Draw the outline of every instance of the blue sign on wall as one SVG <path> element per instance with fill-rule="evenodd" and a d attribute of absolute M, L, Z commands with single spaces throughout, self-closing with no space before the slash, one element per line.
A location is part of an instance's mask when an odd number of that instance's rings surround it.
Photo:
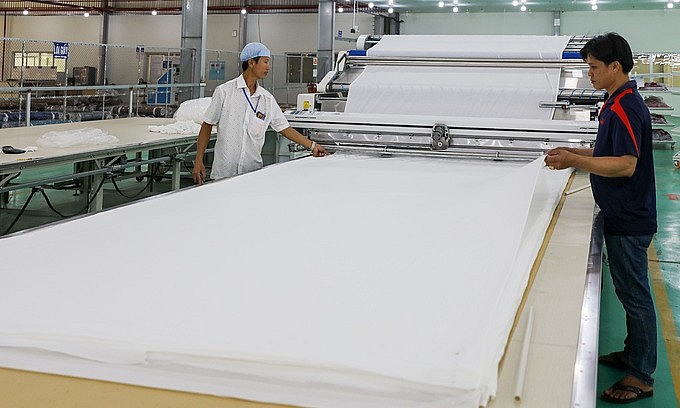
<path fill-rule="evenodd" d="M 225 61 L 210 61 L 209 66 L 209 80 L 225 80 Z"/>
<path fill-rule="evenodd" d="M 68 57 L 68 43 L 64 42 L 54 42 L 53 58 L 60 58 L 67 59 Z"/>

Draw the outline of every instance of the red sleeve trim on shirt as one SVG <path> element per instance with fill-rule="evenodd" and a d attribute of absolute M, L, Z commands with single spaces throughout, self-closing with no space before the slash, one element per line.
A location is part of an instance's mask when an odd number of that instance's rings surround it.
<path fill-rule="evenodd" d="M 620 103 L 620 99 L 624 96 L 633 92 L 632 88 L 629 88 L 616 97 L 612 104 L 611 109 L 622 121 L 628 132 L 633 142 L 638 156 L 640 155 L 638 144 L 633 131 L 628 117 L 626 113 Z"/>

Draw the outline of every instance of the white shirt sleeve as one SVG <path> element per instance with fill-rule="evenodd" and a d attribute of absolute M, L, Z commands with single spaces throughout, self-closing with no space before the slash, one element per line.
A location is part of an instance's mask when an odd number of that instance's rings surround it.
<path fill-rule="evenodd" d="M 272 104 L 271 109 L 272 115 L 270 125 L 275 131 L 279 132 L 291 126 L 288 122 L 280 108 L 274 99 L 272 97 Z"/>
<path fill-rule="evenodd" d="M 214 125 L 218 124 L 221 116 L 222 109 L 227 107 L 225 105 L 224 107 L 226 90 L 222 87 L 218 87 L 213 94 L 211 103 L 206 111 L 204 115 L 204 122 L 209 124 Z"/>

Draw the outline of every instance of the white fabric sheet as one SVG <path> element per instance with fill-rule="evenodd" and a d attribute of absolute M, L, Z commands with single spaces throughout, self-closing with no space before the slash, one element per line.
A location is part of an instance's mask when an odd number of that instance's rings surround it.
<path fill-rule="evenodd" d="M 367 51 L 367 55 L 372 56 L 405 57 L 486 59 L 526 59 L 539 60 L 562 59 L 562 54 L 571 36 L 502 35 L 388 35 L 382 37 L 378 43 Z"/>
<path fill-rule="evenodd" d="M 0 365 L 264 401 L 323 407 L 477 407 L 494 394 L 498 365 L 534 256 L 569 173 L 545 170 L 541 159 L 526 165 L 415 158 L 377 158 L 337 154 L 321 159 L 308 158 L 164 196 L 0 240 Z"/>
<path fill-rule="evenodd" d="M 551 119 L 553 109 L 539 108 L 540 102 L 556 100 L 559 84 L 560 68 L 495 68 L 485 67 L 367 66 L 361 74 L 350 86 L 345 112 L 405 115 L 435 115 L 465 117 L 521 118 L 526 119 Z"/>

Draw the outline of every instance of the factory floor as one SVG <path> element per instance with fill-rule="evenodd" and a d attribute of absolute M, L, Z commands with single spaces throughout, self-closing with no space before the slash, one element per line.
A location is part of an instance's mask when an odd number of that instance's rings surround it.
<path fill-rule="evenodd" d="M 649 251 L 649 262 L 650 276 L 657 312 L 658 340 L 658 366 L 655 374 L 654 397 L 633 404 L 637 408 L 658 407 L 680 407 L 680 228 L 680 170 L 674 167 L 672 159 L 674 151 L 666 149 L 655 149 L 654 153 L 657 194 L 658 232 Z M 603 267 L 603 289 L 601 301 L 599 353 L 604 354 L 622 349 L 626 331 L 625 324 L 625 313 L 615 294 L 606 261 Z M 625 374 L 619 370 L 601 365 L 598 368 L 598 392 L 601 393 Z M 616 405 L 598 399 L 597 407 L 607 407 Z M 680 140 L 680 135 L 674 135 L 676 142 Z"/>

